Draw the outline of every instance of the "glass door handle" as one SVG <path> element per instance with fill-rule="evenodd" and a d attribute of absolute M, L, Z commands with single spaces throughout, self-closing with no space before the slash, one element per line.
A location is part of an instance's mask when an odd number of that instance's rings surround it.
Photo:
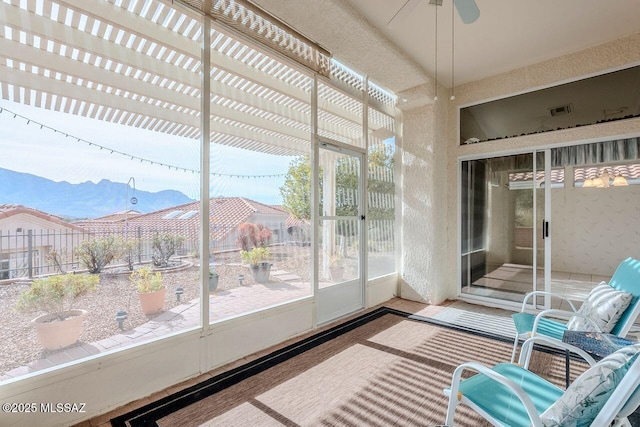
<path fill-rule="evenodd" d="M 542 222 L 542 239 L 549 237 L 549 222 L 543 219 Z"/>

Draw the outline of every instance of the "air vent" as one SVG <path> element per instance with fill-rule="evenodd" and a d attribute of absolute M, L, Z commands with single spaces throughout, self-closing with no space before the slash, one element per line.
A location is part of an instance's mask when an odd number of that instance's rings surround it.
<path fill-rule="evenodd" d="M 550 113 L 552 117 L 569 114 L 573 111 L 573 108 L 571 104 L 567 104 L 567 105 L 556 107 L 549 109 Z"/>

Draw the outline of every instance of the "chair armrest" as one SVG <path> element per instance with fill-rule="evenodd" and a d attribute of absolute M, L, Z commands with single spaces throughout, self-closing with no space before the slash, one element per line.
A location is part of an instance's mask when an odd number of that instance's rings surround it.
<path fill-rule="evenodd" d="M 548 295 L 562 300 L 567 302 L 571 309 L 573 313 L 577 311 L 575 307 L 571 301 L 567 298 L 561 295 L 550 292 L 542 291 L 533 291 L 528 293 L 524 296 L 522 305 L 521 312 L 525 312 L 526 310 L 527 301 L 532 297 L 538 295 Z"/>
<path fill-rule="evenodd" d="M 595 359 L 583 350 L 570 344 L 542 335 L 537 335 L 528 339 L 523 343 L 521 352 L 517 363 L 527 369 L 528 369 L 533 349 L 535 344 L 538 344 L 546 346 L 569 351 L 580 356 L 592 367 L 596 362 Z"/>
<path fill-rule="evenodd" d="M 534 404 L 524 390 L 517 384 L 508 378 L 494 371 L 481 363 L 475 362 L 468 362 L 460 365 L 454 370 L 450 391 L 444 390 L 445 394 L 449 393 L 449 399 L 457 399 L 462 375 L 465 370 L 474 371 L 484 375 L 492 380 L 504 385 L 522 402 L 533 426 L 541 426 L 542 423 Z M 453 422 L 453 414 L 450 414 L 450 421 Z"/>
<path fill-rule="evenodd" d="M 542 311 L 535 316 L 534 322 L 532 326 L 532 335 L 534 335 L 537 330 L 540 319 L 553 316 L 566 320 L 574 316 L 580 317 L 584 319 L 594 327 L 596 332 L 602 332 L 600 327 L 591 319 L 586 316 L 574 312 L 570 312 L 565 310 L 553 309 L 548 309 Z"/>

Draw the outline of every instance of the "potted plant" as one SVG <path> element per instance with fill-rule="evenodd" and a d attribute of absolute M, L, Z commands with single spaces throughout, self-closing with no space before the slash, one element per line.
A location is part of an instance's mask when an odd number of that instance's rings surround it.
<path fill-rule="evenodd" d="M 214 270 L 212 266 L 209 266 L 209 292 L 215 291 L 217 289 L 219 281 L 219 277 L 218 273 Z"/>
<path fill-rule="evenodd" d="M 136 287 L 142 310 L 147 315 L 154 314 L 163 310 L 164 306 L 166 292 L 166 288 L 163 283 L 163 278 L 161 272 L 152 272 L 151 267 L 143 267 L 133 272 L 130 276 L 131 283 Z"/>
<path fill-rule="evenodd" d="M 83 321 L 86 315 L 86 310 L 75 309 L 74 305 L 79 297 L 95 290 L 101 278 L 97 275 L 67 273 L 34 280 L 29 289 L 21 294 L 17 303 L 17 308 L 21 311 L 33 311 L 47 313 L 32 320 L 37 336 L 42 346 L 47 350 L 56 350 L 66 347 L 75 343 L 82 333 Z"/>
<path fill-rule="evenodd" d="M 244 262 L 248 264 L 251 270 L 256 283 L 264 283 L 269 281 L 270 271 L 272 264 L 267 261 L 270 256 L 270 250 L 265 247 L 255 247 L 249 251 L 241 250 L 241 256 Z"/>
<path fill-rule="evenodd" d="M 344 275 L 344 271 L 343 258 L 341 254 L 337 252 L 333 252 L 335 253 L 329 255 L 329 268 L 331 279 L 334 281 L 338 281 L 342 280 Z"/>

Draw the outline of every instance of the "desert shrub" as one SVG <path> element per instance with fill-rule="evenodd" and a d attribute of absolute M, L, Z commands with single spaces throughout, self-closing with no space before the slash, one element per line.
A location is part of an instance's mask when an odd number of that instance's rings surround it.
<path fill-rule="evenodd" d="M 133 266 L 135 262 L 140 262 L 141 252 L 140 239 L 136 238 L 128 238 L 122 242 L 122 249 L 121 254 L 122 260 L 126 263 L 129 270 L 133 272 Z"/>
<path fill-rule="evenodd" d="M 256 266 L 267 261 L 271 254 L 269 248 L 261 247 L 256 247 L 249 251 L 241 251 L 241 256 L 244 262 L 250 265 Z"/>
<path fill-rule="evenodd" d="M 238 237 L 236 242 L 242 251 L 248 251 L 253 247 L 266 247 L 269 245 L 272 235 L 272 231 L 267 227 L 258 223 L 242 223 L 238 228 Z"/>
<path fill-rule="evenodd" d="M 254 224 L 250 223 L 241 223 L 238 228 L 238 237 L 236 242 L 240 247 L 242 251 L 246 251 L 250 250 L 252 246 L 255 246 L 256 238 L 256 229 Z"/>
<path fill-rule="evenodd" d="M 108 236 L 106 237 L 96 238 L 91 240 L 82 242 L 75 250 L 75 254 L 79 259 L 82 265 L 86 267 L 90 273 L 95 274 L 100 273 L 105 266 L 119 257 L 122 251 L 122 240 L 114 236 Z"/>
<path fill-rule="evenodd" d="M 139 293 L 145 293 L 159 291 L 164 288 L 162 273 L 158 272 L 153 273 L 150 267 L 143 267 L 133 272 L 130 276 L 130 281 Z"/>
<path fill-rule="evenodd" d="M 53 314 L 61 320 L 65 318 L 65 312 L 72 310 L 77 299 L 82 296 L 90 292 L 95 290 L 100 280 L 99 275 L 79 274 L 67 273 L 34 280 L 29 289 L 23 292 L 19 297 L 17 303 L 17 308 L 21 311 L 32 311 L 45 312 L 49 314 Z"/>
<path fill-rule="evenodd" d="M 154 235 L 152 245 L 152 262 L 154 266 L 161 267 L 167 267 L 169 258 L 175 254 L 180 249 L 181 249 L 184 242 L 184 237 L 176 234 L 168 233 L 158 233 Z"/>

